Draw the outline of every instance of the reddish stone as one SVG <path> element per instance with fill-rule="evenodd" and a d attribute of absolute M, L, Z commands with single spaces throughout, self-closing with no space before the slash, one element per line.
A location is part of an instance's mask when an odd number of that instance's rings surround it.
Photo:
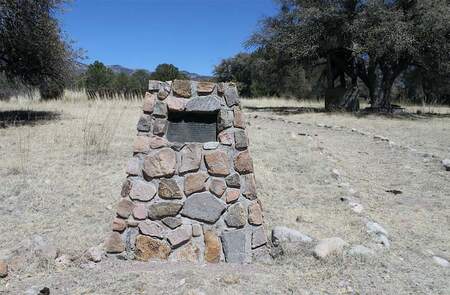
<path fill-rule="evenodd" d="M 130 159 L 127 165 L 126 173 L 129 175 L 136 176 L 140 175 L 142 170 L 141 166 L 140 159 L 136 157 L 132 157 L 134 158 Z"/>
<path fill-rule="evenodd" d="M 261 225 L 263 221 L 263 219 L 261 207 L 258 202 L 253 202 L 255 203 L 250 204 L 248 208 L 248 219 L 250 224 L 257 225 Z"/>
<path fill-rule="evenodd" d="M 208 171 L 211 175 L 220 176 L 226 176 L 230 174 L 230 167 L 227 154 L 223 151 L 216 151 L 205 155 L 205 161 Z"/>
<path fill-rule="evenodd" d="M 109 253 L 120 253 L 124 251 L 125 251 L 125 244 L 122 240 L 121 236 L 122 235 L 117 232 L 111 232 L 106 239 L 104 244 L 106 252 Z"/>
<path fill-rule="evenodd" d="M 117 217 L 113 219 L 112 226 L 112 230 L 114 231 L 123 232 L 126 228 L 126 223 L 124 219 L 118 218 Z"/>
<path fill-rule="evenodd" d="M 159 149 L 157 148 L 167 147 L 169 143 L 168 142 L 165 138 L 158 136 L 149 136 L 149 141 L 148 143 L 151 149 Z"/>
<path fill-rule="evenodd" d="M 205 253 L 205 260 L 210 263 L 218 263 L 220 260 L 220 255 L 222 251 L 221 243 L 219 238 L 214 231 L 210 230 L 206 230 L 204 231 Z"/>
<path fill-rule="evenodd" d="M 160 177 L 168 176 L 172 176 L 175 172 L 176 166 L 176 154 L 172 149 L 168 148 L 165 148 L 158 150 L 154 153 L 145 157 L 144 160 L 144 172 L 149 176 L 153 178 Z"/>
<path fill-rule="evenodd" d="M 241 188 L 242 192 L 242 193 L 247 199 L 252 200 L 256 199 L 257 198 L 256 187 L 256 183 L 255 179 L 254 174 L 247 174 L 242 177 L 242 181 L 243 183 Z"/>
<path fill-rule="evenodd" d="M 6 261 L 2 260 L 0 260 L 0 278 L 4 278 L 8 276 L 8 265 Z"/>
<path fill-rule="evenodd" d="M 179 171 L 181 173 L 189 172 L 193 171 L 197 171 L 200 167 L 201 160 L 202 156 L 202 146 L 197 144 L 186 144 L 181 151 L 181 165 Z"/>
<path fill-rule="evenodd" d="M 234 110 L 234 125 L 236 128 L 240 128 L 244 129 L 245 127 L 245 116 L 243 112 L 237 107 L 235 107 Z"/>
<path fill-rule="evenodd" d="M 192 194 L 192 193 L 204 191 L 205 189 L 205 184 L 208 178 L 208 174 L 204 172 L 199 172 L 197 173 L 189 174 L 185 176 L 184 187 L 184 191 L 187 197 L 188 196 Z"/>
<path fill-rule="evenodd" d="M 224 180 L 223 179 L 215 178 L 213 179 L 212 179 L 209 185 L 209 188 L 210 192 L 211 192 L 218 197 L 221 197 L 225 191 L 226 189 L 226 184 Z"/>
<path fill-rule="evenodd" d="M 144 222 L 139 223 L 138 227 L 140 232 L 144 235 L 160 238 L 163 238 L 163 227 L 154 221 L 147 220 Z"/>
<path fill-rule="evenodd" d="M 171 96 L 167 98 L 167 105 L 169 110 L 172 111 L 177 111 L 179 112 L 184 111 L 185 107 L 185 100 L 182 98 Z"/>
<path fill-rule="evenodd" d="M 210 94 L 214 91 L 215 85 L 215 83 L 209 82 L 198 82 L 197 87 L 197 93 L 200 95 L 205 95 Z"/>
<path fill-rule="evenodd" d="M 148 261 L 152 259 L 161 259 L 166 260 L 171 252 L 171 249 L 168 243 L 164 241 L 146 236 L 142 235 L 137 235 L 135 244 L 136 248 L 135 252 L 136 256 L 136 259 L 142 261 Z"/>
<path fill-rule="evenodd" d="M 226 201 L 227 203 L 231 203 L 237 201 L 239 198 L 240 194 L 240 190 L 236 189 L 228 189 L 226 193 Z"/>
<path fill-rule="evenodd" d="M 145 136 L 137 136 L 135 139 L 134 143 L 133 148 L 134 153 L 145 153 L 149 152 L 150 148 L 150 142 L 149 137 Z"/>
<path fill-rule="evenodd" d="M 172 85 L 174 94 L 181 97 L 190 98 L 192 94 L 191 86 L 191 82 L 187 80 L 174 80 Z"/>
<path fill-rule="evenodd" d="M 221 144 L 230 146 L 234 144 L 234 135 L 232 132 L 228 131 L 223 131 L 218 135 L 219 141 Z"/>
<path fill-rule="evenodd" d="M 152 183 L 141 180 L 133 180 L 132 183 L 131 189 L 129 195 L 132 200 L 136 200 L 145 202 L 149 201 L 155 197 L 157 191 L 155 185 Z"/>
<path fill-rule="evenodd" d="M 244 151 L 239 153 L 234 160 L 234 162 L 235 170 L 241 174 L 244 174 L 253 173 L 253 164 L 252 160 L 248 151 Z"/>
<path fill-rule="evenodd" d="M 148 213 L 147 209 L 144 204 L 137 204 L 133 210 L 133 215 L 135 219 L 142 220 L 146 219 L 148 215 Z"/>
<path fill-rule="evenodd" d="M 118 204 L 117 211 L 117 215 L 123 218 L 128 218 L 131 214 L 134 207 L 134 206 L 133 202 L 128 199 L 124 198 L 120 200 L 120 201 Z"/>
<path fill-rule="evenodd" d="M 154 109 L 156 101 L 156 94 L 152 94 L 148 92 L 145 95 L 143 107 L 143 111 L 147 113 L 152 113 Z"/>

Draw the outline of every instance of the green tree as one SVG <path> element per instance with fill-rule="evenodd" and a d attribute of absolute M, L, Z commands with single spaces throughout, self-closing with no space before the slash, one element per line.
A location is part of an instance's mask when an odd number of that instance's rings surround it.
<path fill-rule="evenodd" d="M 113 87 L 114 79 L 114 74 L 112 70 L 107 67 L 102 63 L 96 60 L 93 64 L 89 65 L 87 70 L 85 74 L 85 86 L 87 90 L 96 91 L 103 89 L 108 89 Z"/>
<path fill-rule="evenodd" d="M 335 78 L 340 77 L 341 84 L 346 85 L 345 73 L 351 78 L 353 86 L 357 83 L 357 77 L 369 88 L 370 101 L 375 108 L 388 110 L 392 107 L 390 103 L 392 87 L 395 81 L 409 66 L 414 65 L 428 71 L 438 71 L 442 74 L 448 70 L 450 58 L 450 7 L 446 0 L 425 0 L 421 1 L 405 0 L 382 1 L 378 0 L 338 0 L 334 1 L 322 0 L 280 0 L 280 11 L 277 16 L 264 19 L 261 29 L 250 38 L 248 45 L 255 45 L 259 47 L 272 46 L 287 53 L 294 59 L 305 65 L 323 64 L 324 60 L 328 66 L 328 87 L 333 86 Z"/>
<path fill-rule="evenodd" d="M 130 83 L 129 85 L 131 89 L 139 89 L 143 90 L 148 89 L 148 83 L 151 78 L 151 76 L 149 72 L 145 70 L 137 70 L 132 73 L 132 74 L 130 78 Z"/>
<path fill-rule="evenodd" d="M 171 81 L 177 79 L 185 79 L 186 77 L 181 73 L 177 67 L 171 64 L 161 64 L 156 67 L 155 71 L 151 74 L 151 79 L 155 80 L 164 81 Z"/>
<path fill-rule="evenodd" d="M 78 53 L 74 51 L 69 42 L 62 35 L 58 20 L 55 16 L 56 11 L 66 1 L 60 0 L 0 0 L 0 71 L 5 73 L 9 80 L 18 79 L 27 85 L 39 88 L 42 98 L 55 98 L 62 95 L 63 89 L 72 76 L 74 60 L 78 57 Z"/>

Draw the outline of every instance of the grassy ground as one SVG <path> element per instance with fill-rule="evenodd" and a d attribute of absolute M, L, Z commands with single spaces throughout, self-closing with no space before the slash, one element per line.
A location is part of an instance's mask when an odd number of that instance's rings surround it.
<path fill-rule="evenodd" d="M 376 256 L 366 260 L 345 255 L 320 261 L 312 257 L 309 246 L 290 247 L 285 255 L 271 263 L 242 266 L 232 265 L 200 265 L 130 262 L 109 258 L 96 265 L 86 264 L 80 259 L 65 267 L 58 267 L 52 262 L 44 265 L 31 260 L 13 270 L 6 279 L 0 279 L 0 294 L 22 294 L 30 288 L 49 287 L 54 294 L 450 294 L 450 270 L 437 265 L 432 260 L 433 255 L 450 258 L 450 174 L 442 169 L 440 160 L 450 157 L 450 120 L 448 108 L 433 107 L 432 111 L 441 115 L 422 115 L 389 117 L 299 112 L 294 108 L 317 108 L 323 104 L 265 98 L 260 100 L 244 100 L 251 143 L 250 149 L 254 159 L 259 193 L 264 206 L 267 228 L 283 225 L 299 230 L 317 239 L 339 236 L 351 245 L 362 244 L 376 249 Z M 131 154 L 131 148 L 141 105 L 140 101 L 87 101 L 81 95 L 71 93 L 61 102 L 43 102 L 19 100 L 0 103 L 0 113 L 21 110 L 53 112 L 60 114 L 56 120 L 40 121 L 38 115 L 33 125 L 25 124 L 17 117 L 15 125 L 0 129 L 0 250 L 11 249 L 34 234 L 46 237 L 64 253 L 78 258 L 87 248 L 100 244 L 108 231 L 118 198 L 126 164 Z M 376 246 L 364 227 L 367 220 L 377 221 L 389 231 L 391 249 L 384 250 Z M 341 198 L 351 198 L 365 207 L 362 213 L 354 213 Z M 393 189 L 401 191 L 397 196 L 385 191 Z M 432 109 L 410 106 L 411 111 Z"/>

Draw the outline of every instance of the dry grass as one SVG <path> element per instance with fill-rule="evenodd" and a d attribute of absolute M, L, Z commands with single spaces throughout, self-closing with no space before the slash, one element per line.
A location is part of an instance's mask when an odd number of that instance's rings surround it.
<path fill-rule="evenodd" d="M 317 238 L 339 236 L 351 244 L 362 244 L 377 249 L 364 227 L 365 218 L 376 220 L 389 231 L 392 244 L 390 251 L 377 250 L 376 258 L 363 260 L 345 256 L 319 262 L 310 255 L 310 246 L 289 248 L 286 255 L 271 264 L 204 266 L 184 264 L 146 264 L 109 259 L 90 268 L 76 264 L 68 268 L 59 269 L 52 263 L 40 267 L 30 264 L 12 272 L 8 278 L 0 281 L 0 294 L 21 294 L 32 286 L 48 286 L 54 294 L 202 294 L 332 294 L 450 294 L 449 271 L 432 263 L 430 252 L 450 256 L 450 227 L 449 174 L 442 169 L 439 160 L 450 155 L 450 117 L 409 120 L 374 116 L 359 117 L 343 114 L 308 113 L 299 115 L 281 116 L 268 112 L 248 113 L 250 148 L 254 160 L 260 198 L 264 206 L 267 226 L 286 225 Z M 115 211 L 126 164 L 131 155 L 131 148 L 141 105 L 141 101 L 89 101 L 79 93 L 68 93 L 63 101 L 42 102 L 19 99 L 9 102 L 0 102 L 1 111 L 23 109 L 62 113 L 60 119 L 38 122 L 34 125 L 16 126 L 0 129 L 0 248 L 9 249 L 34 234 L 45 236 L 63 252 L 78 256 L 88 248 L 102 242 Z M 319 107 L 323 104 L 266 98 L 261 100 L 243 100 L 244 106 L 269 107 Z M 358 215 L 339 199 L 344 196 L 352 197 L 364 206 L 364 214 Z M 390 138 L 397 146 L 374 140 L 374 133 Z M 403 194 L 395 196 L 385 191 L 398 188 Z M 336 180 L 330 172 L 337 168 L 342 176 Z M 367 136 L 352 132 L 352 128 L 365 131 Z M 435 158 L 424 156 L 421 152 L 434 154 Z M 229 279 L 230 273 L 238 277 Z"/>

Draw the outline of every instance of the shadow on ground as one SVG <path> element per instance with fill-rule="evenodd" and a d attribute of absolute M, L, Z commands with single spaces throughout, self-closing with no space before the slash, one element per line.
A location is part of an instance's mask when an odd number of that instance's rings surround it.
<path fill-rule="evenodd" d="M 317 113 L 326 112 L 324 108 L 304 107 L 245 107 L 245 109 L 256 112 L 268 112 L 277 114 L 282 115 L 286 115 L 306 113 Z"/>
<path fill-rule="evenodd" d="M 59 119 L 61 113 L 46 111 L 20 110 L 12 110 L 10 111 L 0 111 L 0 128 L 4 128 L 16 126 L 31 125 L 42 122 Z"/>

